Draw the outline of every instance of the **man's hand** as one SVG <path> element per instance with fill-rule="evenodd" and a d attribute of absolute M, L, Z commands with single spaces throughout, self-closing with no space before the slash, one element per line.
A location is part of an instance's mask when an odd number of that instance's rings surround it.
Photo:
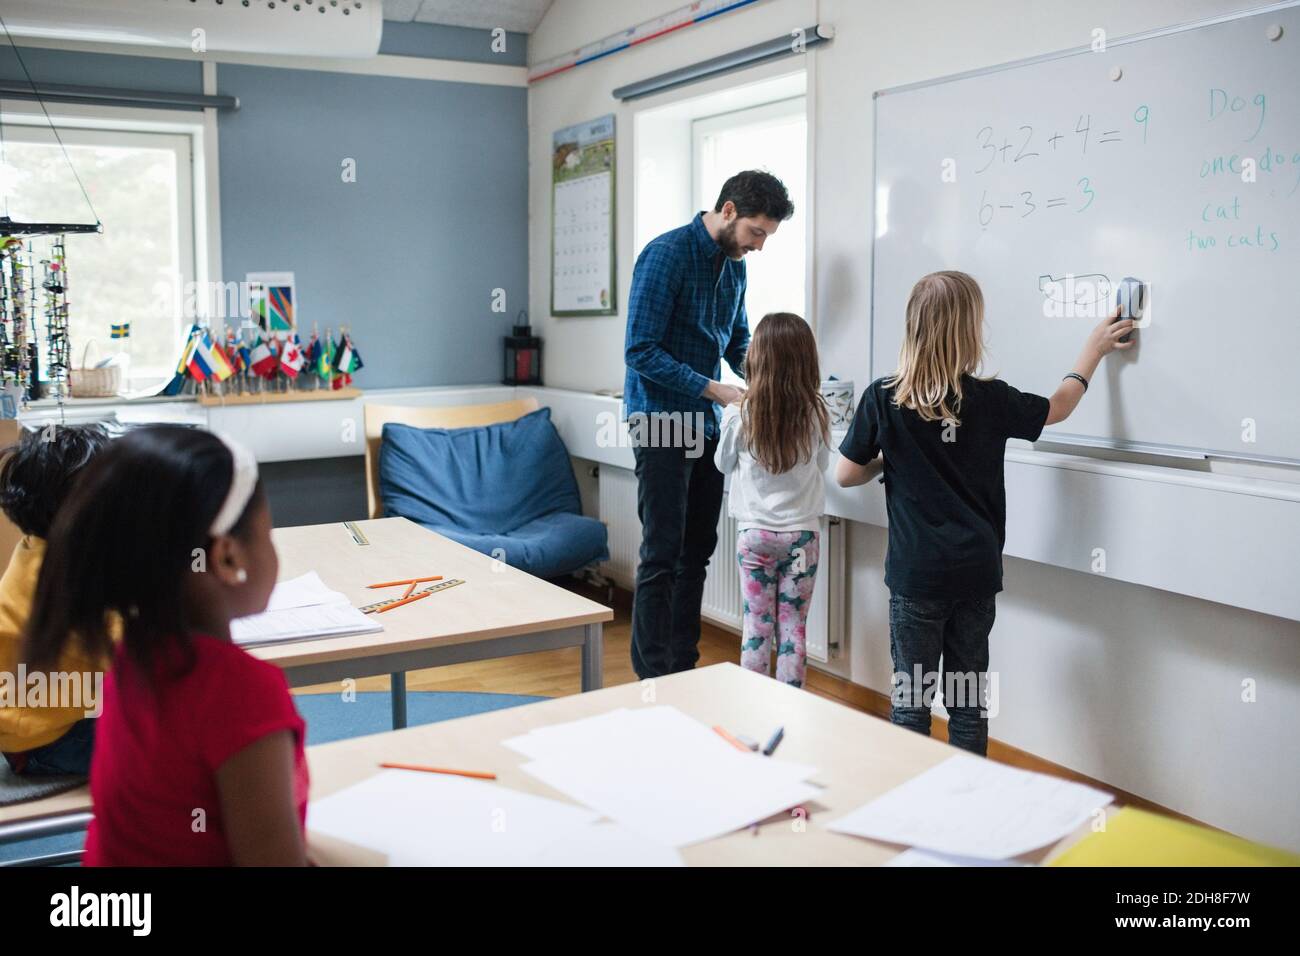
<path fill-rule="evenodd" d="M 704 391 L 702 396 L 721 405 L 728 405 L 739 401 L 744 396 L 744 389 L 712 380 Z"/>

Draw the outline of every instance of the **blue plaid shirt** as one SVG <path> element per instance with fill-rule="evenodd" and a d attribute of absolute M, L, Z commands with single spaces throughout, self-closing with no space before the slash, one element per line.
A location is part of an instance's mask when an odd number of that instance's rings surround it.
<path fill-rule="evenodd" d="M 655 412 L 704 413 L 708 438 L 718 436 L 718 406 L 701 395 L 711 380 L 719 380 L 722 357 L 743 378 L 743 365 L 750 338 L 744 300 L 747 285 L 745 263 L 728 258 L 706 230 L 700 213 L 687 225 L 658 236 L 643 249 L 634 268 L 629 299 L 625 352 L 624 416 Z"/>

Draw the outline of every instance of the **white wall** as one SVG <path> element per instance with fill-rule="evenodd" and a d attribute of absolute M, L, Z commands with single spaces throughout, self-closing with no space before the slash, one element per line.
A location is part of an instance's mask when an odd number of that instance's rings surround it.
<path fill-rule="evenodd" d="M 622 388 L 625 376 L 622 355 L 628 292 L 636 253 L 633 216 L 635 211 L 633 138 L 634 110 L 612 99 L 612 88 L 778 36 L 795 26 L 807 26 L 816 21 L 816 0 L 766 0 L 738 13 L 726 15 L 666 37 L 536 83 L 529 91 L 529 205 L 530 315 L 539 335 L 545 339 L 544 380 L 550 386 L 586 390 Z M 616 113 L 617 276 L 619 315 L 607 317 L 555 318 L 550 317 L 551 137 L 558 128 L 610 113 Z M 606 0 L 557 0 L 529 41 L 529 62 L 543 61 L 682 5 L 674 0 Z M 650 109 L 684 97 L 692 97 L 736 84 L 735 76 L 636 101 L 636 110 Z M 762 78 L 789 71 L 790 63 L 778 63 L 745 72 L 748 78 Z"/>
<path fill-rule="evenodd" d="M 583 390 L 621 387 L 626 295 L 632 267 L 632 108 L 616 103 L 608 93 L 614 87 L 818 22 L 835 25 L 837 38 L 816 52 L 809 96 L 815 147 L 814 302 L 825 371 L 864 383 L 869 372 L 872 92 L 882 88 L 1086 44 L 1097 26 L 1114 37 L 1262 5 L 1228 0 L 1007 0 L 978 4 L 954 0 L 902 3 L 865 0 L 767 0 L 754 6 L 536 84 L 530 91 L 530 295 L 534 320 L 547 340 L 547 385 Z M 993 737 L 1198 818 L 1253 838 L 1300 849 L 1300 766 L 1293 731 L 1300 713 L 1300 625 L 1291 621 L 1008 557 L 992 648 L 992 665 L 1000 674 L 1001 711 L 991 724 Z M 549 318 L 549 153 L 551 132 L 562 126 L 611 111 L 619 115 L 619 316 L 595 319 Z M 888 689 L 887 594 L 882 583 L 885 531 L 868 524 L 851 525 L 848 676 L 878 691 Z M 678 1 L 557 0 L 529 44 L 533 60 L 545 59 L 674 7 Z M 637 110 L 724 85 L 715 81 L 635 103 Z M 1296 587 L 1297 569 L 1278 568 L 1276 587 Z M 1257 682 L 1257 703 L 1241 702 L 1244 680 Z"/>

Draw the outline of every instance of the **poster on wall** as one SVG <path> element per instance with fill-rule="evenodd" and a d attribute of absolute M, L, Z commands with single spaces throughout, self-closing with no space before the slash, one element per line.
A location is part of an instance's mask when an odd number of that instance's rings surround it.
<path fill-rule="evenodd" d="M 291 332 L 296 328 L 294 276 L 293 272 L 246 273 L 250 316 L 265 333 Z"/>
<path fill-rule="evenodd" d="M 551 311 L 555 316 L 616 315 L 615 242 L 615 118 L 612 114 L 557 131 L 553 136 L 552 269 Z"/>

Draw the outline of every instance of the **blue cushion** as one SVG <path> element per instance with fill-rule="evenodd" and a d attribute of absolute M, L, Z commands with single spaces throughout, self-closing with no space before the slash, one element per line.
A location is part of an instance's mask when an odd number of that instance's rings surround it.
<path fill-rule="evenodd" d="M 556 576 L 608 557 L 605 527 L 598 521 L 582 516 L 580 496 L 568 454 L 550 418 L 550 409 L 543 408 L 514 421 L 479 427 L 452 429 L 423 429 L 392 423 L 384 425 L 380 450 L 379 483 L 385 516 L 403 516 L 486 554 L 498 554 L 506 563 L 542 577 Z"/>
<path fill-rule="evenodd" d="M 474 533 L 455 528 L 435 528 L 439 533 L 477 551 L 494 556 L 512 566 L 544 578 L 552 578 L 580 569 L 593 562 L 608 559 L 607 530 L 601 522 L 591 518 L 564 512 L 556 512 L 528 523 L 506 534 Z"/>

